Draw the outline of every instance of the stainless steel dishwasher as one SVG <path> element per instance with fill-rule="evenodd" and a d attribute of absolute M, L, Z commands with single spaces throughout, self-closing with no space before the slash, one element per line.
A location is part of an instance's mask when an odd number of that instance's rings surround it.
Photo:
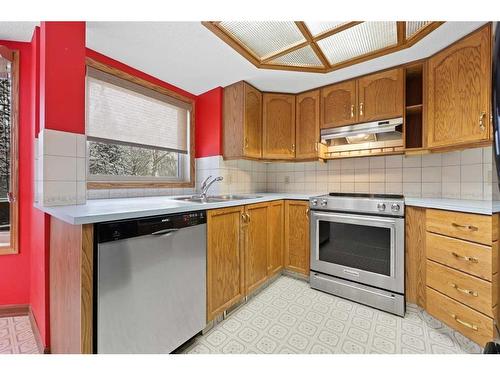
<path fill-rule="evenodd" d="M 189 213 L 97 224 L 96 229 L 97 238 L 94 258 L 97 262 L 94 278 L 95 297 L 94 304 L 94 350 L 98 353 L 169 353 L 201 331 L 206 326 L 206 211 L 198 211 Z"/>

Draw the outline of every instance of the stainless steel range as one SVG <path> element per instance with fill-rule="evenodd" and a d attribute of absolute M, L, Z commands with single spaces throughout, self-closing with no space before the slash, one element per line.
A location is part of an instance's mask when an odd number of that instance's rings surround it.
<path fill-rule="evenodd" d="M 402 316 L 405 312 L 404 285 L 404 199 L 402 195 L 329 193 L 331 194 L 310 198 L 311 220 L 311 268 L 310 281 L 311 287 L 386 311 Z"/>

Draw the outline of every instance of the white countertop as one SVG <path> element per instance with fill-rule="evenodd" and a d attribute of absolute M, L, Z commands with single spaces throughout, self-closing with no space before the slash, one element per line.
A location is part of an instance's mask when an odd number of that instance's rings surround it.
<path fill-rule="evenodd" d="M 173 196 L 165 196 L 132 198 L 104 199 L 88 200 L 85 205 L 76 205 L 49 207 L 35 206 L 40 210 L 65 222 L 76 225 L 144 217 L 151 216 L 229 207 L 284 199 L 299 200 L 307 200 L 316 194 L 270 193 L 257 193 L 240 195 L 259 195 L 259 198 L 226 201 L 202 204 L 175 200 Z M 472 213 L 485 214 L 500 211 L 500 204 L 492 206 L 492 201 L 425 198 L 406 198 L 404 203 L 408 206 L 414 206 Z"/>
<path fill-rule="evenodd" d="M 212 209 L 251 204 L 283 199 L 298 200 L 307 200 L 314 194 L 292 194 L 270 193 L 254 193 L 250 194 L 237 194 L 240 195 L 258 195 L 262 197 L 257 198 L 208 203 L 195 203 L 175 200 L 173 196 L 164 196 L 133 198 L 105 199 L 88 200 L 86 204 L 82 205 L 78 205 L 47 207 L 36 205 L 34 206 L 46 213 L 70 224 L 86 224 L 151 216 Z"/>
<path fill-rule="evenodd" d="M 491 215 L 492 211 L 492 201 L 471 200 L 451 199 L 423 198 L 405 198 L 405 206 L 413 206 L 446 210 Z"/>

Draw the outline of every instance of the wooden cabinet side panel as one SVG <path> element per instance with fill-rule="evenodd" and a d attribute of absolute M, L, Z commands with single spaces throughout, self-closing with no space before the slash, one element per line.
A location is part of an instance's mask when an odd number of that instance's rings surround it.
<path fill-rule="evenodd" d="M 244 83 L 241 81 L 224 88 L 223 97 L 223 150 L 224 156 L 229 158 L 240 157 L 243 155 L 244 122 Z"/>
<path fill-rule="evenodd" d="M 207 320 L 210 321 L 218 314 L 225 310 L 244 296 L 244 272 L 243 249 L 244 244 L 241 223 L 241 216 L 243 212 L 243 206 L 211 210 L 207 211 Z"/>
<path fill-rule="evenodd" d="M 82 225 L 71 225 L 52 217 L 50 228 L 50 294 L 50 323 L 51 353 L 60 354 L 78 354 L 82 353 L 81 339 L 82 335 L 82 301 L 81 297 L 82 233 Z"/>
<path fill-rule="evenodd" d="M 266 159 L 293 159 L 295 155 L 295 95 L 283 94 L 265 93 L 263 96 L 263 157 Z"/>
<path fill-rule="evenodd" d="M 309 203 L 304 201 L 285 201 L 285 268 L 302 274 L 309 275 L 310 269 L 310 254 L 309 231 L 309 218 L 308 211 Z"/>
<path fill-rule="evenodd" d="M 318 142 L 320 141 L 319 127 L 320 103 L 319 90 L 313 91 L 297 95 L 296 100 L 296 159 L 307 159 L 317 157 Z"/>
<path fill-rule="evenodd" d="M 267 280 L 268 252 L 268 203 L 249 205 L 244 208 L 248 217 L 248 222 L 245 231 L 246 238 L 245 257 L 245 292 L 249 294 Z"/>
<path fill-rule="evenodd" d="M 407 302 L 413 303 L 425 308 L 426 304 L 426 253 L 425 249 L 426 241 L 425 218 L 426 212 L 425 208 L 406 206 L 406 217 L 405 224 L 406 228 L 405 241 L 405 294 Z"/>
<path fill-rule="evenodd" d="M 279 201 L 277 202 L 270 202 L 268 210 L 268 237 L 269 241 L 268 250 L 268 275 L 270 276 L 275 274 L 282 270 L 284 262 L 284 201 Z"/>

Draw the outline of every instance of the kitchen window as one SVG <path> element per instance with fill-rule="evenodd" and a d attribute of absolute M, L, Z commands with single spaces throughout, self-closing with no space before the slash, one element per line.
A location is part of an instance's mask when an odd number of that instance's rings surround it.
<path fill-rule="evenodd" d="M 192 187 L 194 183 L 193 157 L 194 101 L 162 87 L 155 85 L 116 69 L 89 59 L 87 63 L 86 112 L 86 123 L 88 166 L 88 188 L 163 187 Z"/>
<path fill-rule="evenodd" d="M 19 66 L 18 61 L 19 56 L 18 51 L 12 51 L 5 47 L 0 45 L 0 254 L 13 254 L 18 252 L 18 205 L 17 201 L 18 185 L 18 122 L 18 70 Z"/>

